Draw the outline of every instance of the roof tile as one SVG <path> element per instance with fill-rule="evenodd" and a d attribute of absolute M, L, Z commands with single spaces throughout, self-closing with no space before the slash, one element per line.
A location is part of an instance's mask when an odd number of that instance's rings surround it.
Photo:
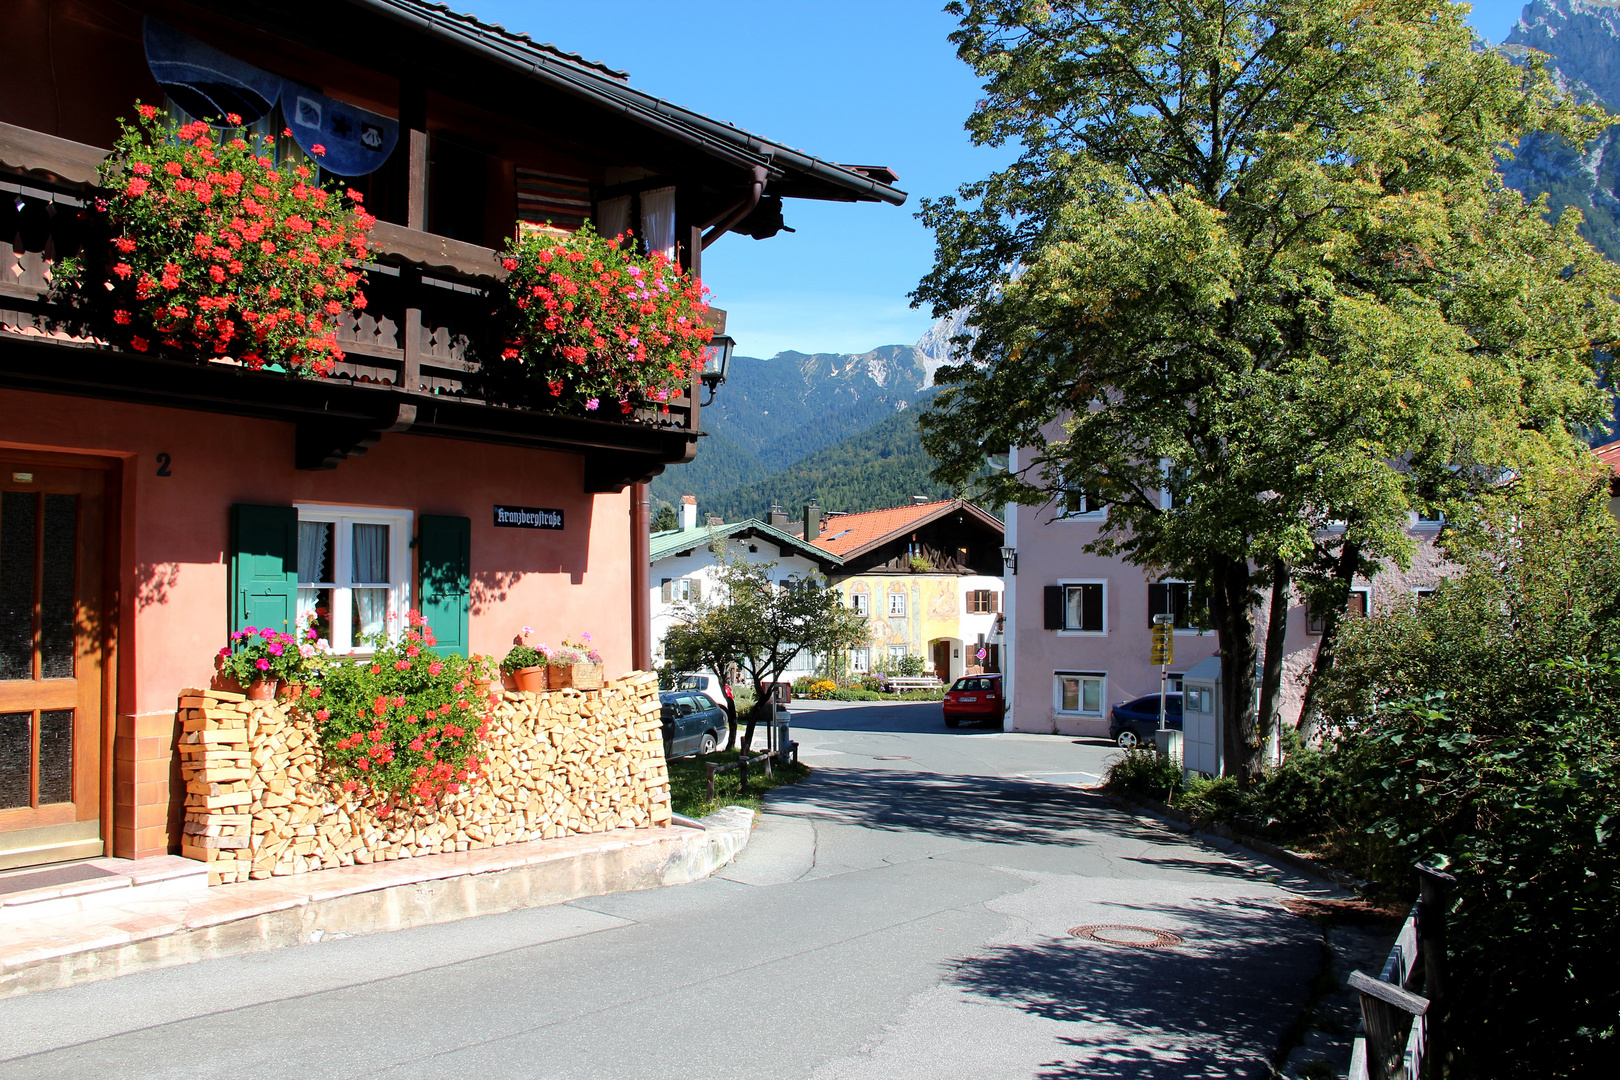
<path fill-rule="evenodd" d="M 841 515 L 825 520 L 822 525 L 823 534 L 813 542 L 815 546 L 841 557 L 890 535 L 904 530 L 932 516 L 942 508 L 952 505 L 956 500 L 943 500 L 888 509 Z"/>

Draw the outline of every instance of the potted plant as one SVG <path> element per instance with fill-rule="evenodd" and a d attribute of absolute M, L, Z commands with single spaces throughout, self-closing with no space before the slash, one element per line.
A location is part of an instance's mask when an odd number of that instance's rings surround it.
<path fill-rule="evenodd" d="M 549 651 L 548 666 L 550 684 L 553 689 L 570 688 L 582 690 L 600 689 L 604 682 L 602 658 L 590 645 L 591 637 L 589 633 L 584 633 L 582 642 L 570 642 L 565 639 L 558 649 Z"/>
<path fill-rule="evenodd" d="M 547 658 L 545 646 L 533 647 L 526 644 L 526 638 L 534 632 L 526 625 L 515 639 L 515 643 L 500 664 L 501 671 L 512 678 L 515 687 L 519 692 L 538 693 L 547 689 Z"/>
<path fill-rule="evenodd" d="M 487 374 L 562 411 L 626 416 L 643 407 L 668 413 L 669 403 L 685 394 L 704 363 L 705 349 L 715 333 L 705 317 L 708 309 L 703 285 L 660 251 L 640 255 L 627 237 L 602 237 L 587 223 L 566 237 L 535 231 L 509 241 L 501 263 L 508 274 L 494 293 L 504 348 L 488 364 Z"/>
<path fill-rule="evenodd" d="M 97 336 L 134 351 L 162 353 L 197 361 L 226 357 L 252 370 L 269 368 L 297 376 L 325 377 L 344 356 L 336 338 L 347 312 L 365 307 L 363 262 L 369 250 L 366 237 L 376 219 L 360 208 L 358 193 L 317 181 L 311 166 L 298 162 L 275 165 L 266 136 L 248 140 L 235 113 L 216 121 L 223 130 L 200 120 L 176 127 L 161 109 L 137 102 L 138 122 L 125 124 L 101 170 L 106 221 L 113 243 L 108 266 L 89 258 L 63 259 L 59 277 L 97 319 Z"/>
<path fill-rule="evenodd" d="M 231 644 L 221 649 L 216 659 L 216 666 L 223 677 L 236 681 L 250 701 L 268 701 L 274 699 L 278 682 L 291 681 L 303 669 L 303 658 L 293 635 L 265 628 L 249 627 L 231 634 Z"/>
<path fill-rule="evenodd" d="M 485 654 L 473 654 L 470 659 L 468 674 L 479 696 L 494 699 L 493 687 L 502 677 L 501 664 L 492 656 Z"/>

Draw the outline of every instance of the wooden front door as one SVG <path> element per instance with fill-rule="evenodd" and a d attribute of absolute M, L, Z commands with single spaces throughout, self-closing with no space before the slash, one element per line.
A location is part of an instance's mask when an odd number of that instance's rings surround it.
<path fill-rule="evenodd" d="M 7 460 L 0 455 L 0 869 L 103 855 L 101 803 L 104 476 L 102 472 Z"/>
<path fill-rule="evenodd" d="M 941 682 L 950 683 L 951 655 L 952 648 L 949 639 L 934 643 L 933 648 L 933 662 L 936 676 Z"/>

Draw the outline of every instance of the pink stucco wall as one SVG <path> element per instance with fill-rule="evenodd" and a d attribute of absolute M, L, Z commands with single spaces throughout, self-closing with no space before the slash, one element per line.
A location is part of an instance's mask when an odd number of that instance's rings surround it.
<path fill-rule="evenodd" d="M 392 433 L 365 454 L 324 472 L 294 469 L 294 426 L 287 423 L 25 392 L 0 391 L 0 448 L 78 453 L 123 460 L 118 712 L 122 715 L 173 714 L 176 689 L 205 684 L 227 632 L 229 509 L 234 502 L 284 505 L 311 501 L 470 517 L 472 573 L 471 646 L 501 656 L 523 624 L 549 643 L 590 631 L 612 677 L 631 667 L 630 494 L 585 494 L 582 455 Z M 567 526 L 562 532 L 493 528 L 494 503 L 562 508 Z M 157 477 L 157 454 L 169 454 L 171 477 Z"/>
<path fill-rule="evenodd" d="M 1058 518 L 1052 506 L 1009 508 L 1008 542 L 1018 550 L 1018 575 L 1009 579 L 1012 701 L 1008 727 L 1012 730 L 1107 737 L 1107 710 L 1115 702 L 1159 691 L 1159 668 L 1149 662 L 1148 580 L 1145 571 L 1119 558 L 1093 555 L 1080 550 L 1097 537 L 1102 517 Z M 1434 546 L 1436 530 L 1416 525 L 1408 531 L 1417 549 L 1407 571 L 1389 565 L 1371 581 L 1357 581 L 1356 587 L 1370 589 L 1373 613 L 1410 601 L 1415 589 L 1433 587 L 1455 570 Z M 1083 581 L 1105 581 L 1105 632 L 1097 635 L 1044 629 L 1043 587 Z M 1281 697 L 1281 715 L 1284 723 L 1296 722 L 1318 638 L 1308 633 L 1306 611 L 1297 601 L 1289 610 Z M 1055 706 L 1054 681 L 1058 671 L 1098 672 L 1106 675 L 1103 716 L 1093 718 L 1061 713 Z M 1219 651 L 1215 634 L 1177 631 L 1171 672 L 1183 672 Z M 1270 604 L 1262 604 L 1256 614 L 1258 635 L 1263 639 Z"/>

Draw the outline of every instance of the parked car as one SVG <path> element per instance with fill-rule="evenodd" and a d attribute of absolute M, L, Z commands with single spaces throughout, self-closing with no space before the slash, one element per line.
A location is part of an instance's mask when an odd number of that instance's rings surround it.
<path fill-rule="evenodd" d="M 957 727 L 963 720 L 976 721 L 1001 722 L 1005 707 L 1000 673 L 961 677 L 946 691 L 943 702 L 944 719 L 947 727 Z"/>
<path fill-rule="evenodd" d="M 704 695 L 716 706 L 724 710 L 728 699 L 734 698 L 730 686 L 725 684 L 714 674 L 701 672 L 683 672 L 676 675 L 676 689 L 696 691 Z"/>
<path fill-rule="evenodd" d="M 1111 709 L 1109 735 L 1122 749 L 1133 749 L 1140 745 L 1154 743 L 1155 733 L 1159 726 L 1160 694 L 1153 694 L 1126 701 L 1118 702 Z M 1183 700 L 1181 691 L 1170 691 L 1165 696 L 1166 726 L 1174 730 L 1183 730 Z"/>
<path fill-rule="evenodd" d="M 663 737 L 667 759 L 714 752 L 721 744 L 728 723 L 726 710 L 715 705 L 706 695 L 688 690 L 661 692 Z"/>

